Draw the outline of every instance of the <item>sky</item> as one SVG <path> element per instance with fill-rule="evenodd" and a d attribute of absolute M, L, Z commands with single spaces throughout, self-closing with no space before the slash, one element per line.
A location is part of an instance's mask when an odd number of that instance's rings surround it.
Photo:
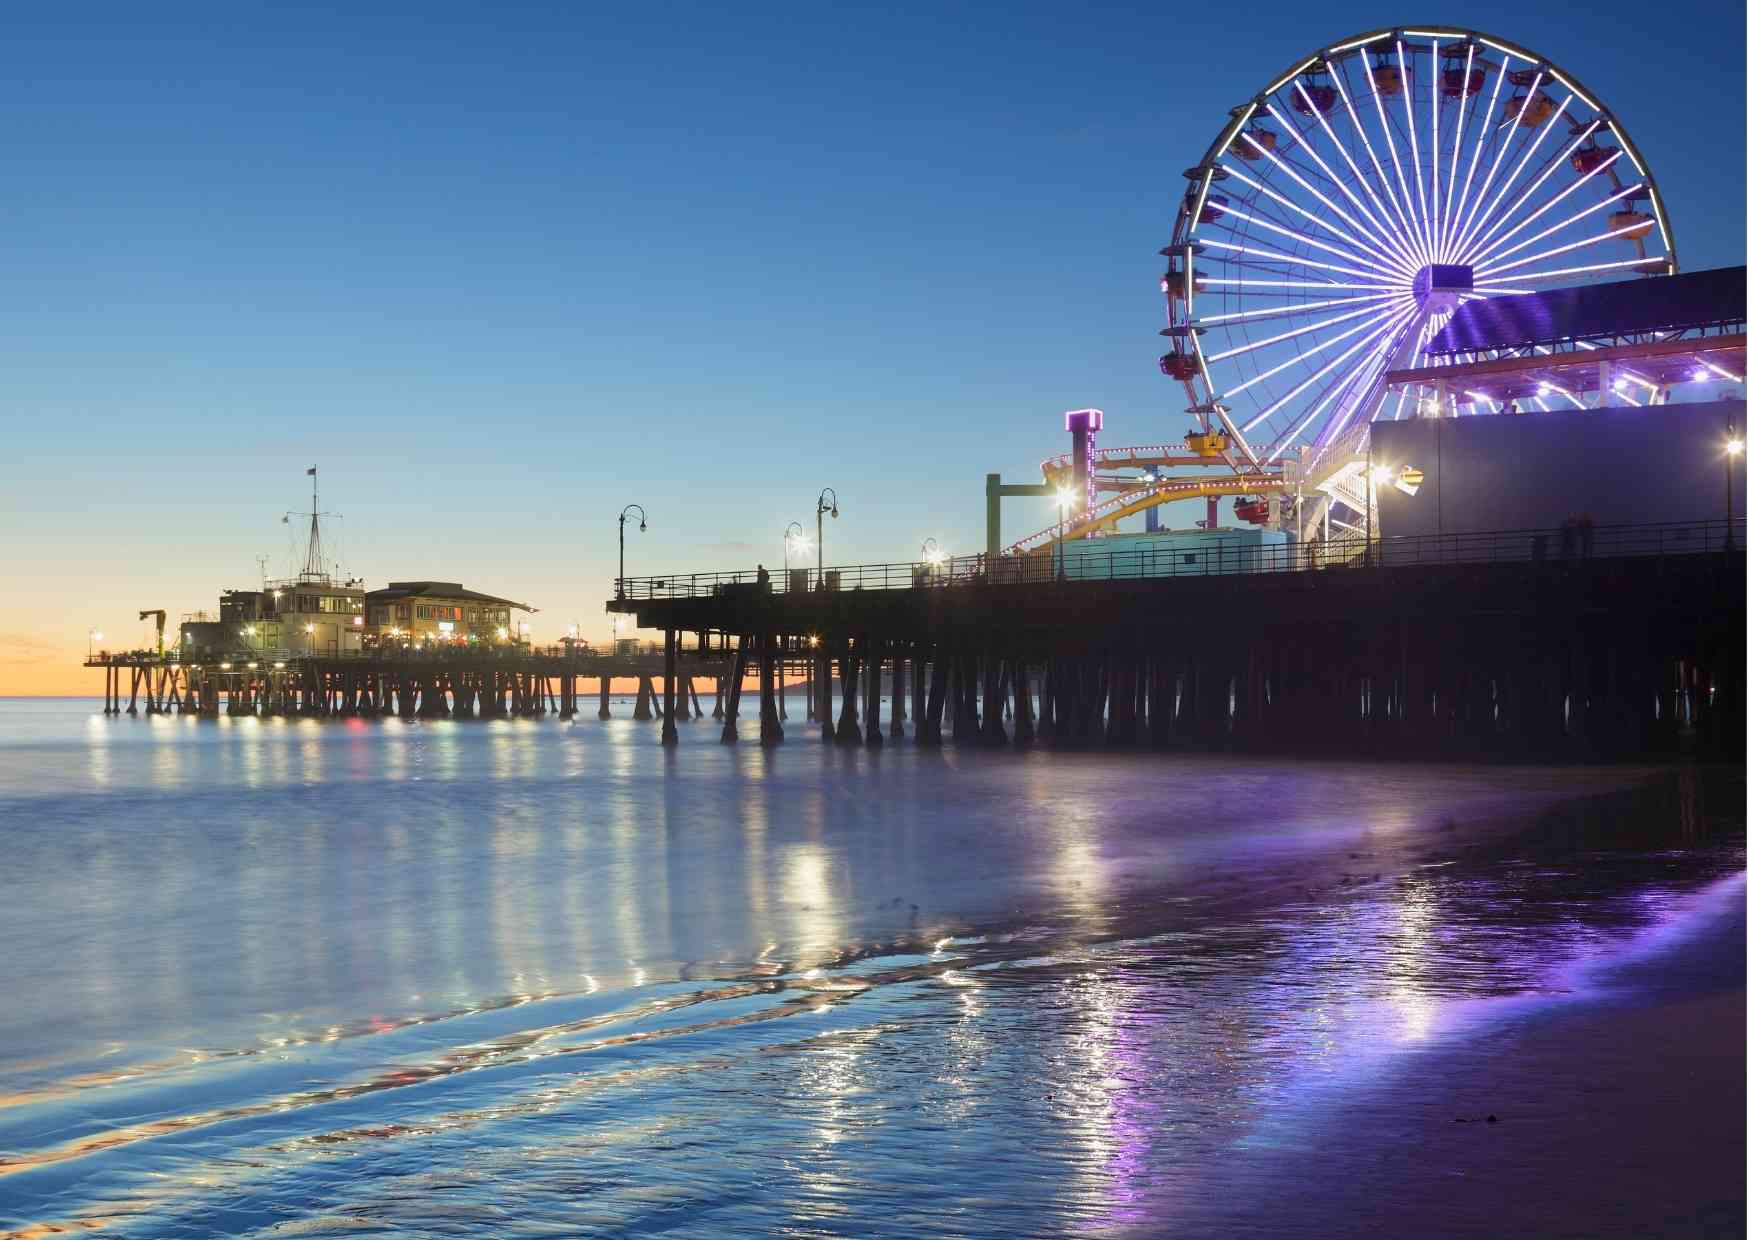
<path fill-rule="evenodd" d="M 10 14 L 0 56 L 0 424 L 5 430 L 0 693 L 98 693 L 100 676 L 78 668 L 92 627 L 113 647 L 142 644 L 140 608 L 214 609 L 219 589 L 295 568 L 285 511 L 307 509 L 306 468 L 320 464 L 329 543 L 366 582 L 436 578 L 533 603 L 534 638 L 607 637 L 620 508 L 641 502 L 649 531 L 627 535 L 628 574 L 780 566 L 785 525 L 812 525 L 815 495 L 835 487 L 842 516 L 825 527 L 827 563 L 910 561 L 928 536 L 953 553 L 981 550 L 985 473 L 1034 482 L 1040 459 L 1065 449 L 1062 410 L 1102 407 L 1108 443 L 1160 442 L 1186 430 L 1181 394 L 1157 374 L 1160 259 L 1189 167 L 1240 105 L 1301 56 L 1362 30 L 1432 17 L 1533 47 L 1582 80 L 1631 132 L 1663 191 L 1684 270 L 1744 262 L 1744 12 L 1714 0 L 1543 7 L 1483 0 L 1446 15 L 1366 5 L 646 5 L 46 6 Z M 1051 522 L 1046 500 L 1008 501 L 1005 528 L 1015 536 Z"/>

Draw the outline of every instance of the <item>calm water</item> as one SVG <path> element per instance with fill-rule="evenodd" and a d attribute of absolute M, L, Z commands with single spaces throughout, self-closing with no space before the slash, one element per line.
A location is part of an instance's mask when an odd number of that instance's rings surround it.
<path fill-rule="evenodd" d="M 835 1235 L 1219 1234 L 1218 1206 L 1197 1193 L 1259 1144 L 1277 1143 L 1308 1098 L 1358 1076 L 1374 1083 L 1426 1048 L 1469 1037 L 1493 999 L 1571 993 L 1575 968 L 1701 914 L 1742 868 L 1735 842 L 1633 857 L 1464 856 L 1479 824 L 1627 780 L 1621 771 L 1304 764 L 1211 758 L 822 747 L 797 719 L 782 750 L 718 747 L 708 721 L 683 726 L 679 752 L 662 751 L 653 724 L 103 720 L 86 702 L 0 702 L 0 995 L 0 1227 L 31 1234 L 80 1223 L 114 1235 L 491 1234 Z"/>

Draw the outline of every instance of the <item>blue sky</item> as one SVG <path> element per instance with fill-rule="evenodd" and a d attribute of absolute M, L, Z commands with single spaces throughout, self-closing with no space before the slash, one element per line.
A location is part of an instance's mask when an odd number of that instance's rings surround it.
<path fill-rule="evenodd" d="M 830 561 L 904 560 L 931 534 L 955 552 L 979 549 L 984 472 L 1031 480 L 1041 457 L 1060 450 L 1063 408 L 1104 407 L 1110 443 L 1175 438 L 1186 419 L 1158 373 L 1158 248 L 1168 237 L 1182 178 L 1226 117 L 1296 56 L 1371 27 L 1430 17 L 1490 31 L 1544 52 L 1613 108 L 1651 160 L 1686 269 L 1743 262 L 1743 11 L 1684 0 L 1660 6 L 1475 4 L 1441 15 L 1363 5 L 545 6 L 48 8 L 9 20 L 0 71 L 0 281 L 0 404 L 12 460 L 4 506 L 10 578 L 39 586 L 49 605 L 0 655 L 78 645 L 91 624 L 132 627 L 130 608 L 210 606 L 218 586 L 251 582 L 257 553 L 286 559 L 282 511 L 302 506 L 305 466 L 319 460 L 350 567 L 372 579 L 442 577 L 531 600 L 553 630 L 572 619 L 602 634 L 619 506 L 642 501 L 652 528 L 632 544 L 633 572 L 780 563 L 780 530 L 832 484 L 844 513 L 827 531 Z M 1014 534 L 1049 520 L 1039 501 L 1009 510 Z"/>

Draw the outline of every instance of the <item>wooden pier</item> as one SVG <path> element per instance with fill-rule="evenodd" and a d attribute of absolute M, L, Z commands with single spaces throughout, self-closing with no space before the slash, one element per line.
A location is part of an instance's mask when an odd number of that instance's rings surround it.
<path fill-rule="evenodd" d="M 1435 755 L 1513 758 L 1625 759 L 1689 753 L 1741 759 L 1743 734 L 1744 557 L 1722 521 L 1671 527 L 1602 527 L 1576 536 L 1566 529 L 1377 544 L 1346 566 L 1260 565 L 1258 571 L 1066 580 L 1027 571 L 929 573 L 911 564 L 837 570 L 838 589 L 779 590 L 754 573 L 630 580 L 609 608 L 665 633 L 664 684 L 674 685 L 683 659 L 727 662 L 730 695 L 720 739 L 737 741 L 740 687 L 749 676 L 758 685 L 760 742 L 784 740 L 774 669 L 801 658 L 813 664 L 811 710 L 826 741 L 875 746 L 901 734 L 907 697 L 916 742 L 1183 747 L 1365 755 Z M 890 683 L 895 718 L 882 723 L 881 683 Z"/>

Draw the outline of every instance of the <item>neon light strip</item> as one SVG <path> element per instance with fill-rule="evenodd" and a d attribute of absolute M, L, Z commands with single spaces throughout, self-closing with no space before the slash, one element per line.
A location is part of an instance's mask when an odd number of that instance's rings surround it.
<path fill-rule="evenodd" d="M 1593 111 L 1600 111 L 1599 106 L 1556 69 L 1550 66 L 1549 73 L 1563 87 L 1576 96 Z"/>
<path fill-rule="evenodd" d="M 1529 257 L 1504 264 L 1476 270 L 1474 274 L 1475 278 L 1497 278 L 1497 274 L 1565 253 L 1619 237 L 1629 232 L 1638 231 L 1646 226 L 1642 223 L 1636 223 L 1564 245 Z M 1638 262 L 1643 263 L 1651 260 L 1641 258 Z"/>
<path fill-rule="evenodd" d="M 1459 236 L 1458 247 L 1462 248 L 1480 227 L 1492 217 L 1495 211 L 1504 203 L 1506 194 L 1529 163 L 1535 152 L 1553 129 L 1571 101 L 1570 95 L 1559 106 L 1553 115 L 1538 128 L 1535 137 L 1523 152 L 1509 177 L 1502 183 L 1487 209 L 1478 213 L 1466 231 Z M 1550 161 L 1549 170 L 1559 166 L 1558 161 Z"/>
<path fill-rule="evenodd" d="M 1291 238 L 1302 243 L 1370 268 L 1377 274 L 1389 278 L 1393 273 L 1387 268 L 1381 267 L 1363 258 L 1271 222 L 1259 216 L 1254 216 L 1229 205 L 1222 209 L 1228 215 L 1245 220 L 1265 229 Z"/>
<path fill-rule="evenodd" d="M 1743 383 L 1743 375 L 1733 374 L 1727 370 L 1703 358 L 1698 359 L 1700 365 L 1731 382 Z"/>
<path fill-rule="evenodd" d="M 1589 127 L 1577 135 L 1557 157 L 1549 162 L 1533 183 L 1518 196 L 1517 204 L 1527 203 L 1555 170 L 1568 164 L 1578 148 L 1597 127 L 1600 122 L 1593 122 Z M 1618 158 L 1618 151 L 1596 168 L 1584 174 L 1529 218 L 1534 218 L 1592 176 L 1612 165 Z M 1511 212 L 1508 208 L 1483 232 L 1475 237 L 1469 248 L 1473 253 L 1509 219 Z"/>
<path fill-rule="evenodd" d="M 1392 336 L 1379 346 L 1366 363 L 1356 369 L 1295 427 L 1279 441 L 1264 463 L 1272 462 L 1330 401 L 1345 390 L 1350 391 L 1362 380 L 1369 384 L 1381 368 L 1393 347 L 1396 337 Z M 1318 436 L 1326 445 L 1333 441 L 1364 402 L 1363 398 L 1354 402 L 1336 425 Z M 1321 452 L 1317 459 L 1321 460 Z"/>
<path fill-rule="evenodd" d="M 1363 233 L 1376 245 L 1385 251 L 1394 252 L 1391 245 L 1370 231 L 1297 173 L 1293 167 L 1273 152 L 1262 150 L 1264 155 L 1298 184 L 1356 230 Z M 1300 130 L 1285 119 L 1271 103 L 1267 106 L 1269 113 L 1296 145 L 1314 160 L 1331 183 L 1346 192 L 1346 188 L 1306 139 L 1310 130 Z M 1321 113 L 1316 109 L 1302 83 L 1295 83 L 1295 89 L 1305 101 L 1311 115 L 1321 118 Z M 1404 265 L 1404 271 L 1412 271 L 1412 264 Z"/>
<path fill-rule="evenodd" d="M 1329 49 L 1331 54 L 1335 54 L 1352 50 L 1356 48 L 1365 46 L 1383 39 L 1390 37 L 1388 32 L 1381 32 L 1376 34 L 1348 42 Z"/>
<path fill-rule="evenodd" d="M 1458 247 L 1460 251 L 1469 228 L 1484 201 L 1506 153 L 1510 148 L 1512 137 L 1523 128 L 1512 121 L 1501 124 L 1500 128 L 1506 135 L 1499 147 L 1492 164 L 1467 218 L 1459 228 L 1459 240 Z M 1539 72 L 1526 99 L 1533 99 L 1539 87 L 1541 77 Z M 1500 80 L 1504 80 L 1503 71 Z"/>
<path fill-rule="evenodd" d="M 1384 109 L 1381 95 L 1377 93 L 1375 80 L 1368 58 L 1361 57 L 1368 84 L 1373 91 L 1373 97 L 1397 178 L 1400 185 L 1406 216 L 1412 216 L 1414 221 L 1409 230 L 1420 243 L 1421 231 L 1418 217 L 1413 214 L 1413 200 L 1408 191 L 1406 179 L 1402 171 L 1391 127 Z M 1430 255 L 1422 242 L 1418 248 L 1421 263 L 1426 264 L 1431 262 Z"/>
<path fill-rule="evenodd" d="M 1602 210 L 1635 192 L 1642 187 L 1642 182 L 1618 191 L 1614 194 L 1569 216 L 1538 233 L 1495 255 L 1494 259 L 1502 259 L 1547 237 L 1574 223 L 1588 215 Z"/>
<path fill-rule="evenodd" d="M 1379 327 L 1319 369 L 1293 389 L 1244 424 L 1242 428 L 1246 433 L 1272 415 L 1323 376 L 1378 337 L 1388 331 L 1399 321 L 1413 313 L 1414 308 L 1410 306 L 1389 315 Z"/>
<path fill-rule="evenodd" d="M 1229 399 L 1303 360 L 1359 333 L 1374 325 L 1377 319 L 1371 319 L 1330 338 L 1308 349 L 1296 353 L 1282 362 L 1221 394 L 1221 399 Z"/>
<path fill-rule="evenodd" d="M 1301 74 L 1316 63 L 1317 58 L 1313 56 L 1266 88 L 1263 94 L 1270 95 L 1274 93 L 1287 83 Z"/>
<path fill-rule="evenodd" d="M 1466 176 L 1463 190 L 1458 202 L 1458 218 L 1462 217 L 1470 204 L 1469 194 L 1480 156 L 1490 135 L 1500 131 L 1496 126 L 1493 130 L 1483 130 L 1472 149 L 1470 165 Z M 1502 63 L 1495 76 L 1495 85 L 1488 106 L 1488 113 L 1492 114 L 1497 105 L 1500 91 L 1505 80 L 1510 58 L 1509 55 Z M 1503 141 L 1509 143 L 1509 132 Z"/>
<path fill-rule="evenodd" d="M 1376 249 L 1370 244 L 1348 234 L 1331 223 L 1257 181 L 1253 180 L 1236 168 L 1222 164 L 1229 175 L 1250 186 L 1270 198 L 1331 232 L 1335 236 L 1363 251 L 1383 264 L 1386 271 L 1391 267 L 1396 267 L 1399 274 L 1406 278 L 1412 279 L 1412 269 L 1402 265 L 1393 254 L 1387 254 Z M 1292 170 L 1282 165 L 1283 171 L 1299 180 Z M 1329 203 L 1344 219 L 1349 217 Z M 1256 145 L 1246 134 L 1246 139 Z M 1272 154 L 1264 151 L 1272 159 Z M 1258 150 L 1264 149 L 1257 145 Z"/>
<path fill-rule="evenodd" d="M 1324 114 L 1313 107 L 1312 113 L 1335 149 L 1339 151 L 1354 177 L 1372 200 L 1379 214 L 1375 215 L 1359 199 L 1342 179 L 1333 172 L 1308 142 L 1301 142 L 1301 146 L 1315 159 L 1326 175 L 1366 217 L 1376 233 L 1375 237 L 1379 244 L 1395 250 L 1400 261 L 1407 262 L 1412 249 L 1405 236 L 1398 230 L 1345 146 L 1338 139 Z M 1333 80 L 1337 75 L 1332 63 L 1326 60 L 1325 67 Z M 1271 106 L 1270 111 L 1279 122 L 1280 116 Z M 1391 234 L 1387 242 L 1384 233 Z"/>
<path fill-rule="evenodd" d="M 1270 345 L 1360 317 L 1375 314 L 1377 307 L 1369 306 L 1364 309 L 1337 315 L 1313 324 L 1239 346 L 1210 356 L 1209 361 L 1220 361 L 1252 350 Z"/>
<path fill-rule="evenodd" d="M 1277 261 L 1292 266 L 1300 266 L 1352 275 L 1367 279 L 1377 279 L 1376 273 L 1285 254 L 1280 254 L 1248 246 L 1241 246 L 1209 238 L 1200 240 L 1199 244 L 1240 254 L 1254 255 L 1261 261 Z M 1213 256 L 1220 261 L 1242 265 L 1238 260 Z M 1215 227 L 1221 226 L 1216 222 Z"/>
<path fill-rule="evenodd" d="M 1286 450 L 1306 427 L 1327 409 L 1329 405 L 1368 374 L 1369 362 L 1340 378 L 1312 407 L 1301 421 L 1294 426 L 1273 445 L 1269 454 L 1264 460 L 1263 465 L 1271 464 L 1282 452 Z"/>
<path fill-rule="evenodd" d="M 1333 289 L 1351 289 L 1403 291 L 1403 286 L 1399 284 L 1357 284 L 1353 283 L 1282 280 L 1253 280 L 1242 278 L 1222 278 L 1204 277 L 1201 282 L 1205 285 L 1216 285 L 1242 287 L 1267 287 Z"/>
<path fill-rule="evenodd" d="M 1190 231 L 1192 236 L 1200 224 L 1202 212 L 1213 178 L 1213 167 L 1210 166 L 1204 176 L 1192 214 Z"/>
<path fill-rule="evenodd" d="M 1439 140 L 1439 67 L 1440 63 L 1438 43 L 1435 37 L 1431 45 L 1430 68 L 1432 79 L 1429 104 L 1431 135 L 1431 156 L 1429 173 L 1431 184 L 1432 247 L 1436 260 L 1441 252 L 1442 230 L 1440 224 L 1439 197 L 1439 170 L 1441 154 Z M 1411 93 L 1410 83 L 1405 83 L 1405 94 Z"/>
<path fill-rule="evenodd" d="M 1402 87 L 1401 96 L 1411 148 L 1411 167 L 1416 195 L 1418 199 L 1425 233 L 1426 251 L 1429 255 L 1433 254 L 1431 219 L 1426 198 L 1418 150 L 1417 128 L 1415 124 L 1411 100 L 1413 92 L 1408 65 L 1402 44 L 1399 39 L 1395 45 L 1398 58 L 1398 70 L 1402 77 Z"/>
<path fill-rule="evenodd" d="M 1566 197 L 1584 184 L 1590 177 L 1606 170 L 1619 160 L 1618 150 L 1595 169 L 1576 180 L 1504 234 L 1488 244 L 1489 237 L 1505 220 L 1503 216 L 1488 233 L 1476 241 L 1469 266 L 1491 254 L 1495 249 L 1556 205 Z M 1634 184 L 1633 189 L 1643 188 L 1645 183 L 1641 181 Z"/>
<path fill-rule="evenodd" d="M 1250 118 L 1256 110 L 1257 106 L 1254 101 L 1246 107 L 1244 112 L 1237 120 L 1224 140 L 1214 154 L 1213 158 L 1217 160 L 1224 156 L 1234 139 L 1242 133 Z"/>
<path fill-rule="evenodd" d="M 1399 235 L 1408 256 L 1414 257 L 1414 250 L 1411 239 L 1411 229 L 1385 174 L 1378 156 L 1346 90 L 1344 77 L 1331 71 L 1331 78 L 1342 98 L 1355 130 L 1359 135 L 1377 173 L 1378 182 L 1384 189 L 1401 225 Z M 1383 214 L 1383 206 L 1368 180 L 1360 176 L 1361 185 L 1378 206 L 1379 212 Z"/>
<path fill-rule="evenodd" d="M 1385 239 L 1384 230 L 1305 138 L 1306 131 L 1296 131 L 1271 104 L 1268 110 L 1277 123 L 1295 134 L 1299 148 L 1312 158 L 1330 182 L 1343 192 L 1366 217 L 1372 228 L 1362 225 L 1308 185 L 1308 189 L 1358 231 L 1362 232 L 1376 245 L 1389 252 L 1393 262 L 1411 275 L 1414 266 L 1401 258 L 1399 239 Z M 1295 83 L 1296 88 L 1305 99 L 1311 113 L 1329 136 L 1333 144 L 1346 156 L 1346 152 L 1336 140 L 1323 115 L 1311 102 L 1301 83 Z"/>
<path fill-rule="evenodd" d="M 1463 31 L 1454 30 L 1430 31 L 1408 30 L 1403 31 L 1404 37 L 1437 39 L 1442 38 L 1462 38 L 1466 36 Z"/>
<path fill-rule="evenodd" d="M 1445 228 L 1440 237 L 1440 251 L 1441 261 L 1448 261 L 1450 234 L 1455 229 L 1452 214 L 1455 203 L 1456 171 L 1460 163 L 1466 117 L 1469 110 L 1470 93 L 1468 87 L 1472 74 L 1475 51 L 1474 43 L 1469 43 L 1465 64 L 1462 90 L 1457 102 L 1457 115 L 1456 138 L 1452 153 L 1453 165 L 1447 185 L 1446 201 L 1444 210 Z"/>
<path fill-rule="evenodd" d="M 1397 294 L 1371 294 L 1363 296 L 1303 303 L 1295 307 L 1277 307 L 1205 317 L 1197 321 L 1196 325 L 1203 326 L 1225 322 L 1300 313 L 1331 306 L 1375 303 L 1390 299 Z"/>

